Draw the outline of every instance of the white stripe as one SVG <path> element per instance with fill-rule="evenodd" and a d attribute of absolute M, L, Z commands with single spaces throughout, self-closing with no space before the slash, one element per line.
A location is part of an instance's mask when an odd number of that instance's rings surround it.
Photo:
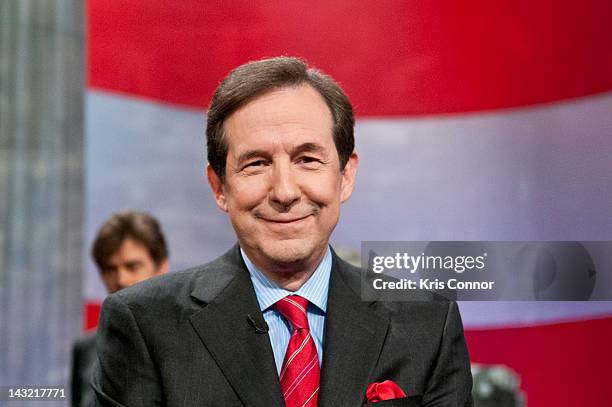
<path fill-rule="evenodd" d="M 294 305 L 301 313 L 305 315 L 307 311 L 306 310 L 305 308 L 304 308 L 297 302 L 290 297 L 285 297 L 284 300 L 285 301 L 289 303 Z"/>
<path fill-rule="evenodd" d="M 287 360 L 287 361 L 284 365 L 280 375 L 279 380 L 282 380 L 283 377 L 287 369 L 287 368 L 299 353 L 306 345 L 307 344 L 310 337 L 310 333 L 307 333 L 307 335 L 304 339 L 302 343 Z"/>
<path fill-rule="evenodd" d="M 302 407 L 306 406 L 308 403 L 315 395 L 319 390 L 319 387 L 317 387 L 311 396 L 303 403 Z"/>
<path fill-rule="evenodd" d="M 290 323 L 294 331 L 298 330 L 299 326 L 294 320 L 283 314 L 283 315 Z"/>
<path fill-rule="evenodd" d="M 314 367 L 318 362 L 316 354 L 311 360 L 304 368 L 296 378 L 292 384 L 287 388 L 283 394 L 285 399 L 286 400 L 297 387 Z"/>

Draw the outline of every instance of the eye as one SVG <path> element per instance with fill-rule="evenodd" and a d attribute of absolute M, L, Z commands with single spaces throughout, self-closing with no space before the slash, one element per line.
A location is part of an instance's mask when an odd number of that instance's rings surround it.
<path fill-rule="evenodd" d="M 255 168 L 260 167 L 266 164 L 264 160 L 257 160 L 247 163 L 243 168 L 243 169 L 246 168 L 250 168 L 248 167 Z"/>
<path fill-rule="evenodd" d="M 306 165 L 309 167 L 319 166 L 322 162 L 319 158 L 312 156 L 301 156 L 297 161 L 298 163 Z"/>
<path fill-rule="evenodd" d="M 132 272 L 134 272 L 138 270 L 140 268 L 141 264 L 140 262 L 131 262 L 127 264 L 127 269 Z"/>

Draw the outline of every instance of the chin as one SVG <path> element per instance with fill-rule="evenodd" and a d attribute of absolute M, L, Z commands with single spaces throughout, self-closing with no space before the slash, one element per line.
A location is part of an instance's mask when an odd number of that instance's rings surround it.
<path fill-rule="evenodd" d="M 315 255 L 317 249 L 313 243 L 307 239 L 293 239 L 291 240 L 268 242 L 262 246 L 262 251 L 266 257 L 276 263 L 287 264 L 293 264 L 308 261 Z"/>

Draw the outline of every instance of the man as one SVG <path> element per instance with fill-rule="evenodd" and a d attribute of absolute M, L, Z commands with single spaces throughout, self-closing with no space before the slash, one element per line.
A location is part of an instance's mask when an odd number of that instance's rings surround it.
<path fill-rule="evenodd" d="M 329 238 L 338 220 L 341 206 L 352 194 L 358 162 L 353 139 L 354 120 L 351 104 L 339 86 L 329 77 L 305 66 L 300 59 L 281 57 L 244 64 L 230 73 L 216 90 L 209 109 L 207 129 L 209 183 L 218 206 L 228 213 L 239 243 L 212 263 L 141 284 L 110 296 L 103 305 L 98 346 L 99 366 L 93 378 L 99 406 L 354 406 L 385 399 L 379 406 L 471 406 L 469 362 L 456 303 L 446 301 L 414 302 L 361 302 L 359 270 L 340 260 L 329 247 Z"/>
<path fill-rule="evenodd" d="M 163 233 L 157 220 L 149 214 L 131 211 L 113 214 L 99 229 L 92 248 L 92 255 L 107 291 L 111 294 L 129 286 L 157 275 L 164 274 L 168 269 L 168 251 Z M 94 405 L 94 394 L 90 384 L 92 374 L 96 358 L 95 346 L 96 334 L 92 333 L 76 341 L 73 349 L 72 386 L 71 398 L 73 407 L 90 406 Z"/>

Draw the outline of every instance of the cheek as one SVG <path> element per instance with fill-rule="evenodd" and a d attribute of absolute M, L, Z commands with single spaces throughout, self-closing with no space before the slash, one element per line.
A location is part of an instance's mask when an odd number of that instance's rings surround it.
<path fill-rule="evenodd" d="M 116 282 L 116 277 L 115 277 L 112 275 L 103 275 L 102 278 L 104 284 L 108 289 L 112 289 L 115 286 Z"/>
<path fill-rule="evenodd" d="M 263 175 L 257 177 L 251 177 L 232 183 L 226 194 L 227 200 L 228 210 L 239 211 L 253 208 L 265 200 L 267 196 L 267 189 Z"/>
<path fill-rule="evenodd" d="M 325 174 L 327 176 L 313 177 L 310 181 L 304 184 L 304 191 L 310 200 L 325 206 L 332 206 L 339 205 L 341 188 L 340 178 L 338 177 Z"/>
<path fill-rule="evenodd" d="M 148 258 L 147 258 L 142 269 L 142 274 L 146 275 L 146 279 L 156 275 L 157 274 L 158 266 L 152 259 Z"/>
<path fill-rule="evenodd" d="M 139 272 L 135 275 L 135 278 L 138 282 L 143 281 L 154 276 L 155 272 L 153 267 L 145 269 L 144 269 Z"/>

